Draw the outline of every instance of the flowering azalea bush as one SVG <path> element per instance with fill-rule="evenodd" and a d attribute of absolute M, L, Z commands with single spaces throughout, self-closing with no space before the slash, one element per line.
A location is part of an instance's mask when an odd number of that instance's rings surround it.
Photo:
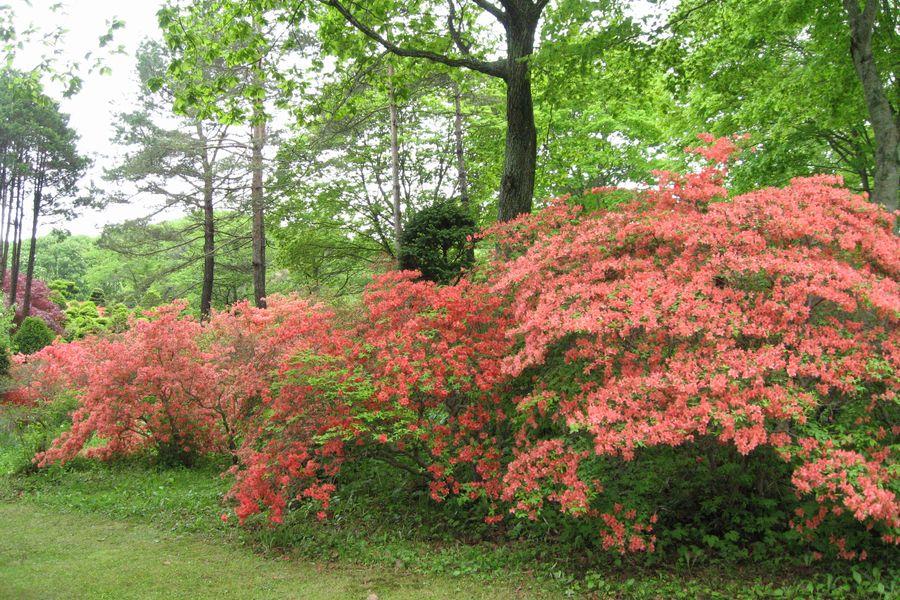
<path fill-rule="evenodd" d="M 430 281 L 419 281 L 417 272 L 397 272 L 375 279 L 363 298 L 364 312 L 306 351 L 295 355 L 282 366 L 278 388 L 268 402 L 269 409 L 256 432 L 247 437 L 234 493 L 239 519 L 266 509 L 274 522 L 281 521 L 284 509 L 292 500 L 306 498 L 318 501 L 324 517 L 334 485 L 330 482 L 347 459 L 370 457 L 412 472 L 429 474 L 432 497 L 438 500 L 464 489 L 473 495 L 485 490 L 496 498 L 500 487 L 499 440 L 484 426 L 497 418 L 501 360 L 509 345 L 505 337 L 499 298 L 491 298 L 484 287 L 467 281 L 451 287 L 441 287 Z M 471 469 L 466 480 L 454 474 L 455 467 L 464 464 Z"/>
<path fill-rule="evenodd" d="M 298 369 L 266 431 L 270 438 L 237 482 L 240 518 L 265 509 L 276 522 L 294 499 L 313 498 L 326 510 L 340 464 L 352 457 L 373 456 L 427 476 L 434 500 L 453 495 L 487 501 L 489 522 L 510 512 L 533 519 L 550 506 L 593 523 L 603 546 L 626 551 L 652 549 L 654 513 L 640 514 L 605 495 L 608 458 L 631 460 L 645 448 L 681 446 L 709 438 L 747 455 L 762 447 L 772 448 L 792 466 L 795 491 L 837 518 L 846 512 L 893 544 L 900 524 L 892 447 L 896 434 L 900 245 L 890 232 L 889 215 L 843 188 L 838 177 L 799 178 L 783 189 L 766 189 L 727 200 L 727 157 L 737 150 L 736 140 L 707 138 L 708 145 L 690 150 L 712 163 L 689 175 L 659 173 L 659 185 L 617 210 L 586 215 L 565 201 L 493 230 L 501 259 L 479 275 L 456 286 L 438 288 L 393 274 L 375 282 L 366 295 L 363 321 L 344 343 Z M 817 524 L 809 521 L 797 527 L 802 533 Z"/>
<path fill-rule="evenodd" d="M 528 505 L 553 500 L 563 507 L 585 505 L 604 485 L 577 474 L 591 472 L 590 460 L 611 455 L 630 460 L 649 446 L 678 446 L 710 436 L 746 455 L 763 445 L 775 448 L 795 469 L 792 480 L 798 496 L 814 498 L 821 511 L 800 528 L 814 528 L 827 515 L 851 514 L 889 543 L 896 543 L 900 517 L 896 471 L 897 402 L 900 332 L 900 241 L 890 233 L 890 215 L 841 187 L 841 179 L 830 175 L 793 180 L 788 188 L 760 190 L 724 201 L 727 170 L 722 162 L 736 149 L 733 140 L 708 140 L 711 145 L 693 150 L 716 163 L 688 176 L 660 173 L 660 186 L 618 212 L 582 216 L 560 204 L 536 226 L 530 217 L 498 229 L 499 239 L 531 238 L 519 257 L 498 265 L 493 290 L 509 298 L 516 349 L 502 364 L 509 377 L 543 374 L 518 406 L 528 425 L 518 431 L 515 465 L 523 461 L 530 466 L 524 479 L 517 468 L 507 474 L 508 491 Z M 567 378 L 563 382 L 547 381 L 547 365 L 561 358 Z M 532 490 L 560 486 L 568 495 L 531 494 Z M 557 468 L 547 470 L 547 448 Z"/>
<path fill-rule="evenodd" d="M 174 303 L 149 311 L 146 319 L 134 319 L 125 332 L 52 345 L 29 357 L 17 357 L 13 376 L 20 382 L 29 384 L 8 395 L 7 401 L 24 404 L 52 401 L 64 394 L 75 393 L 79 402 L 72 415 L 72 427 L 53 442 L 50 448 L 34 457 L 38 465 L 67 462 L 79 454 L 101 458 L 134 453 L 149 447 L 155 448 L 162 459 L 189 464 L 197 455 L 210 452 L 234 452 L 254 407 L 273 384 L 268 372 L 280 350 L 291 350 L 290 336 L 302 335 L 309 322 L 318 322 L 324 330 L 326 320 L 313 306 L 295 298 L 273 297 L 270 311 L 261 311 L 241 302 L 225 312 L 216 313 L 207 327 L 184 313 L 185 303 Z"/>
<path fill-rule="evenodd" d="M 241 522 L 261 513 L 280 523 L 291 506 L 310 502 L 320 517 L 327 517 L 347 466 L 374 460 L 423 484 L 434 502 L 450 500 L 492 525 L 512 515 L 525 519 L 574 523 L 601 547 L 623 552 L 652 551 L 673 510 L 663 509 L 662 487 L 629 479 L 635 463 L 673 469 L 660 478 L 683 480 L 695 469 L 737 481 L 722 460 L 756 477 L 748 493 L 764 488 L 766 474 L 792 489 L 793 530 L 808 539 L 826 538 L 844 558 L 866 558 L 842 532 L 849 521 L 868 539 L 900 543 L 900 506 L 896 461 L 900 351 L 900 241 L 891 232 L 891 215 L 843 188 L 834 175 L 795 179 L 790 185 L 729 197 L 727 164 L 741 140 L 704 138 L 705 145 L 689 149 L 701 163 L 694 174 L 659 173 L 655 188 L 620 195 L 593 213 L 566 199 L 487 232 L 497 257 L 453 286 L 440 286 L 408 271 L 375 277 L 355 310 L 335 313 L 297 298 L 272 298 L 266 311 L 241 303 L 202 324 L 182 315 L 183 305 L 166 306 L 121 334 L 52 346 L 16 366 L 21 381 L 34 380 L 17 398 L 36 403 L 66 388 L 79 397 L 72 428 L 36 459 L 43 465 L 81 454 L 109 456 L 151 446 L 185 453 L 232 452 L 235 484 L 229 495 Z"/>

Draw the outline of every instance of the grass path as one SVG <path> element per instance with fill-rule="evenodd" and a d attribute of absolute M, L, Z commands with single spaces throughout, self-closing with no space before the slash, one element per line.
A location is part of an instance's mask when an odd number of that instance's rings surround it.
<path fill-rule="evenodd" d="M 452 579 L 413 575 L 397 572 L 262 557 L 235 545 L 216 543 L 201 536 L 166 534 L 148 526 L 106 519 L 89 515 L 51 512 L 25 503 L 0 503 L 0 599 L 115 599 L 186 598 L 245 599 L 292 598 L 308 600 L 325 599 L 364 599 L 375 593 L 380 600 L 402 599 L 481 598 L 494 600 L 535 597 L 534 591 L 489 586 Z"/>

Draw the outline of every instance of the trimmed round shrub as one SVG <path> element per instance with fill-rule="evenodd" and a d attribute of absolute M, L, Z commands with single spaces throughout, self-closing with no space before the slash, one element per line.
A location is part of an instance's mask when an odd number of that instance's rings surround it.
<path fill-rule="evenodd" d="M 454 200 L 441 200 L 415 213 L 407 224 L 401 236 L 400 243 L 399 264 L 401 269 L 419 271 L 424 279 L 441 284 L 447 284 L 455 281 L 465 269 L 471 266 L 474 260 L 470 238 L 477 230 L 473 217 Z"/>
<path fill-rule="evenodd" d="M 43 319 L 35 317 L 26 317 L 22 322 L 13 338 L 13 342 L 19 353 L 26 354 L 32 354 L 51 344 L 56 336 Z"/>

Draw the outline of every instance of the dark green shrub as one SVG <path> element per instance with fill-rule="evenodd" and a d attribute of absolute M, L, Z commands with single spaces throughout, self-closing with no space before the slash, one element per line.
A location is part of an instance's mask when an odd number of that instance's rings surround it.
<path fill-rule="evenodd" d="M 31 354 L 38 351 L 53 342 L 56 336 L 47 324 L 41 318 L 28 316 L 23 320 L 13 337 L 13 343 L 18 352 L 25 354 Z"/>
<path fill-rule="evenodd" d="M 89 300 L 95 304 L 101 306 L 105 306 L 106 302 L 105 295 L 103 291 L 99 289 L 95 289 L 90 292 Z"/>
<path fill-rule="evenodd" d="M 10 354 L 9 350 L 6 345 L 0 344 L 0 379 L 4 379 L 8 377 L 11 364 Z M 4 387 L 0 384 L 0 391 Z"/>
<path fill-rule="evenodd" d="M 118 333 L 124 331 L 128 326 L 128 319 L 132 312 L 122 303 L 117 303 L 106 307 L 107 331 Z"/>
<path fill-rule="evenodd" d="M 472 243 L 468 238 L 476 232 L 476 226 L 473 217 L 455 201 L 443 200 L 426 207 L 414 214 L 406 225 L 400 240 L 399 264 L 401 269 L 421 271 L 423 278 L 443 284 L 451 283 L 457 279 L 463 270 L 471 266 L 473 262 Z"/>

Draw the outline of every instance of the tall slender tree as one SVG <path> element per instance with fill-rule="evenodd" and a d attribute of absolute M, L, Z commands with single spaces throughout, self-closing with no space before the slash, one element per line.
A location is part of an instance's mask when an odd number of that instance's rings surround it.
<path fill-rule="evenodd" d="M 202 259 L 202 288 L 199 307 L 201 315 L 209 316 L 214 292 L 217 246 L 217 208 L 224 210 L 238 206 L 241 195 L 241 180 L 247 173 L 240 159 L 245 145 L 232 138 L 229 126 L 195 116 L 180 117 L 173 125 L 170 116 L 175 93 L 171 86 L 161 86 L 145 96 L 139 110 L 120 115 L 115 142 L 128 148 L 121 163 L 106 172 L 107 179 L 135 183 L 137 193 L 153 197 L 161 201 L 155 212 L 171 208 L 201 213 L 203 250 Z M 138 76 L 143 86 L 164 72 L 168 59 L 162 46 L 147 41 L 138 52 Z M 193 232 L 194 224 L 188 221 L 185 226 Z M 158 252 L 161 248 L 148 248 L 147 252 Z M 194 234 L 184 231 L 187 238 Z M 172 243 L 181 244 L 184 239 Z"/>
<path fill-rule="evenodd" d="M 5 222 L 0 224 L 0 260 L 2 264 L 3 284 L 9 276 L 9 304 L 18 303 L 21 317 L 27 316 L 31 308 L 32 290 L 39 223 L 42 217 L 71 216 L 79 204 L 75 201 L 76 185 L 88 162 L 79 155 L 76 144 L 77 136 L 68 124 L 68 117 L 60 112 L 58 103 L 46 96 L 36 76 L 6 69 L 0 73 L 0 110 L 6 117 L 0 124 L 0 214 Z M 26 207 L 30 212 L 30 231 L 24 281 L 20 290 L 20 274 L 22 267 L 22 253 L 25 237 Z"/>

